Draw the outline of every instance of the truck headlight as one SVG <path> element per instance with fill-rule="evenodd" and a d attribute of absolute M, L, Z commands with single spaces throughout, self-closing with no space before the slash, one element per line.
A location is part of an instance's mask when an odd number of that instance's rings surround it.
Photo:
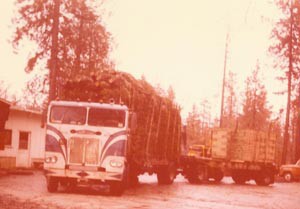
<path fill-rule="evenodd" d="M 58 159 L 56 156 L 53 156 L 45 158 L 45 162 L 48 163 L 56 163 Z"/>
<path fill-rule="evenodd" d="M 110 162 L 110 166 L 113 167 L 121 168 L 123 166 L 123 162 L 116 160 L 111 160 Z"/>

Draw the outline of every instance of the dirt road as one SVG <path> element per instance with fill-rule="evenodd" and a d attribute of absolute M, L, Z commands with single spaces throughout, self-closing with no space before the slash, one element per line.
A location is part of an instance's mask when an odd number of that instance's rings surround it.
<path fill-rule="evenodd" d="M 0 177 L 0 209 L 14 209 L 18 208 L 33 209 L 37 208 L 52 209 L 101 209 L 112 208 L 119 209 L 136 208 L 145 209 L 149 208 L 182 209 L 199 208 L 234 209 L 267 208 L 300 209 L 300 183 L 276 183 L 272 186 L 266 187 L 257 186 L 251 182 L 245 185 L 235 185 L 230 178 L 224 178 L 220 184 L 209 183 L 200 185 L 190 185 L 182 176 L 178 176 L 174 184 L 166 186 L 157 185 L 156 176 L 149 176 L 145 175 L 140 177 L 140 184 L 135 188 L 129 189 L 120 197 L 109 196 L 107 187 L 98 187 L 92 188 L 80 187 L 72 191 L 61 189 L 56 193 L 52 194 L 47 192 L 45 179 L 42 172 L 38 171 L 30 175 L 10 175 Z"/>

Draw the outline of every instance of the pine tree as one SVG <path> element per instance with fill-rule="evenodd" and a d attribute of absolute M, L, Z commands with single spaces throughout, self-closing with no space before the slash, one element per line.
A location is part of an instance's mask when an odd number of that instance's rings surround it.
<path fill-rule="evenodd" d="M 17 48 L 23 39 L 28 39 L 37 44 L 37 48 L 33 55 L 28 61 L 25 71 L 30 72 L 38 66 L 49 70 L 46 83 L 50 85 L 50 95 L 51 99 L 59 95 L 61 86 L 66 82 L 66 77 L 69 80 L 76 79 L 80 79 L 84 77 L 89 77 L 96 71 L 100 69 L 105 69 L 109 68 L 110 64 L 108 60 L 109 44 L 109 34 L 101 23 L 100 18 L 88 5 L 86 0 L 57 0 L 53 1 L 47 0 L 17 0 L 16 5 L 19 11 L 13 21 L 16 28 L 13 41 L 13 45 Z"/>
<path fill-rule="evenodd" d="M 188 145 L 197 144 L 201 143 L 200 139 L 201 137 L 201 132 L 200 134 L 201 128 L 200 114 L 196 105 L 194 104 L 191 112 L 188 113 L 186 129 L 187 133 L 187 143 Z"/>
<path fill-rule="evenodd" d="M 176 96 L 175 97 L 175 93 L 174 90 L 172 86 L 169 86 L 169 87 L 167 91 L 167 95 L 169 99 L 173 102 L 174 101 Z"/>
<path fill-rule="evenodd" d="M 259 64 L 257 63 L 256 67 L 253 71 L 251 76 L 246 79 L 246 84 L 245 95 L 243 105 L 243 112 L 239 120 L 240 124 L 239 124 L 241 128 L 247 128 L 257 130 L 268 130 L 268 123 L 271 113 L 267 106 L 267 93 L 265 87 L 261 82 L 259 78 Z"/>
<path fill-rule="evenodd" d="M 287 148 L 289 139 L 290 124 L 290 120 L 291 100 L 292 95 L 300 95 L 300 91 L 296 92 L 293 91 L 299 89 L 299 80 L 300 70 L 299 68 L 300 60 L 298 55 L 300 51 L 299 45 L 300 29 L 300 1 L 284 0 L 278 0 L 277 3 L 278 7 L 281 9 L 282 13 L 281 19 L 277 22 L 272 32 L 273 43 L 270 47 L 270 51 L 275 57 L 275 67 L 281 69 L 284 75 L 280 78 L 283 82 L 287 80 L 287 98 L 286 115 L 284 133 L 284 141 L 282 157 L 282 163 L 286 163 Z M 300 134 L 298 139 L 297 137 L 297 147 L 299 147 L 297 156 L 300 156 Z"/>
<path fill-rule="evenodd" d="M 227 94 L 225 99 L 225 103 L 223 117 L 223 125 L 222 127 L 230 128 L 234 128 L 236 124 L 237 114 L 237 103 L 236 88 L 235 83 L 236 85 L 236 75 L 230 71 L 228 77 L 227 81 L 225 86 Z"/>

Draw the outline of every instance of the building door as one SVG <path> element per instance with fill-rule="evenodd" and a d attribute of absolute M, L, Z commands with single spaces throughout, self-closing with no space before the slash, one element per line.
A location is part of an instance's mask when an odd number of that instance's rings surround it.
<path fill-rule="evenodd" d="M 30 132 L 19 131 L 19 143 L 16 160 L 16 167 L 30 167 Z"/>

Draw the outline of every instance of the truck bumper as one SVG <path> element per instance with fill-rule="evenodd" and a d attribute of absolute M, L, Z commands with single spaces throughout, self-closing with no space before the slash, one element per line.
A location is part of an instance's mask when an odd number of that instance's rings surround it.
<path fill-rule="evenodd" d="M 44 169 L 44 173 L 47 179 L 49 177 L 54 177 L 64 179 L 77 179 L 78 182 L 86 182 L 96 180 L 96 181 L 100 181 L 104 183 L 107 181 L 122 181 L 123 177 L 123 173 L 115 172 L 95 171 L 76 170 L 64 169 Z"/>

